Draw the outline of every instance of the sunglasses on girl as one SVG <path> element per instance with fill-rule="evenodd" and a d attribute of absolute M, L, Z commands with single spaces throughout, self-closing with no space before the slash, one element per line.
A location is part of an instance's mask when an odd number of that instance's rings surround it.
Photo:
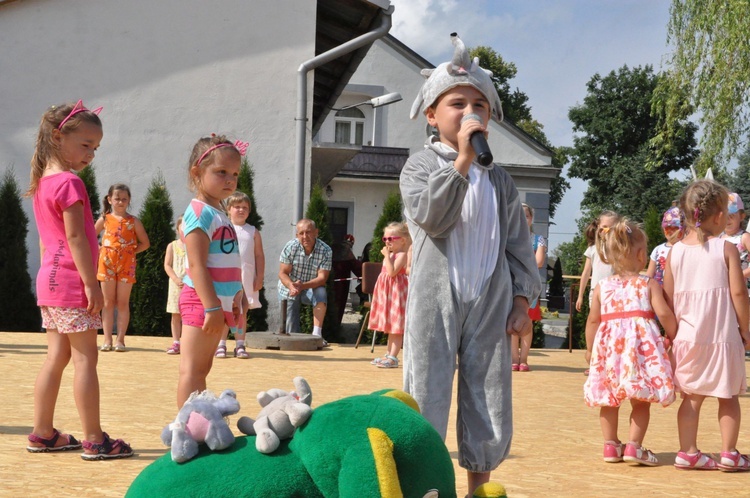
<path fill-rule="evenodd" d="M 391 242 L 395 240 L 401 239 L 403 237 L 397 236 L 391 236 L 387 237 L 383 237 L 382 240 L 384 243 L 387 242 Z"/>

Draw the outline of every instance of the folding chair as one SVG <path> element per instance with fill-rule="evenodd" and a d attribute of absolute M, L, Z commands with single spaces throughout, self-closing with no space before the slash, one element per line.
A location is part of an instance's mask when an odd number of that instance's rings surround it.
<path fill-rule="evenodd" d="M 373 298 L 374 287 L 382 268 L 382 263 L 378 262 L 365 262 L 362 266 L 362 292 L 367 293 L 370 300 L 362 305 L 368 309 L 364 317 L 359 335 L 354 348 L 357 349 L 364 332 L 367 328 L 370 311 Z M 376 331 L 373 331 L 373 336 L 371 349 L 371 353 L 374 352 L 374 347 L 376 339 Z"/>

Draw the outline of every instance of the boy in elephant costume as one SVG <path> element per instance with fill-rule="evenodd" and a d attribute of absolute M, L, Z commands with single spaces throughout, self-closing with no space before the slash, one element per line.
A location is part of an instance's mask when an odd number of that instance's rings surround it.
<path fill-rule="evenodd" d="M 508 456 L 512 434 L 510 334 L 523 335 L 532 331 L 527 307 L 541 292 L 541 281 L 529 244 L 530 236 L 518 192 L 510 175 L 498 165 L 480 166 L 470 139 L 473 133 L 485 133 L 491 115 L 502 119 L 501 104 L 490 73 L 478 66 L 478 59 L 471 60 L 463 43 L 455 34 L 451 35 L 455 49 L 453 60 L 422 73 L 427 79 L 411 109 L 412 120 L 421 112 L 440 135 L 428 138 L 425 149 L 410 156 L 401 173 L 400 190 L 413 243 L 404 350 L 404 390 L 414 396 L 424 415 L 445 439 L 451 402 L 454 371 L 459 368 L 457 431 L 460 466 L 468 471 L 469 494 L 488 480 L 491 472 Z"/>

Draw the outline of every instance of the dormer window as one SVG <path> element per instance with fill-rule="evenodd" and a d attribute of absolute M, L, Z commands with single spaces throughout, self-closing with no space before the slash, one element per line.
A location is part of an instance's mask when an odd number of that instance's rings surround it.
<path fill-rule="evenodd" d="M 363 145 L 365 117 L 364 113 L 360 110 L 356 108 L 350 108 L 336 112 L 335 117 L 335 143 L 344 144 Z"/>

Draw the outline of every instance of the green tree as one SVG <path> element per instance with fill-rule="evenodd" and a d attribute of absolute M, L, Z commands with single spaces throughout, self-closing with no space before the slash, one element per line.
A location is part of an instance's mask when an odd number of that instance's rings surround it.
<path fill-rule="evenodd" d="M 41 326 L 39 310 L 37 306 L 28 266 L 28 250 L 26 243 L 29 220 L 22 208 L 21 193 L 16 181 L 13 168 L 6 170 L 0 189 L 0 213 L 0 231 L 3 235 L 0 240 L 0 300 L 5 311 L 0 314 L 0 331 L 39 331 Z"/>
<path fill-rule="evenodd" d="M 314 221 L 319 231 L 318 238 L 330 246 L 332 245 L 332 237 L 327 220 L 328 212 L 328 207 L 325 195 L 323 189 L 320 185 L 315 184 L 312 189 L 309 202 L 305 213 L 305 217 Z M 340 342 L 340 327 L 336 318 L 336 314 L 333 285 L 333 271 L 331 271 L 326 286 L 327 296 L 329 296 L 325 319 L 323 325 L 323 336 L 334 342 Z M 313 325 L 312 307 L 303 306 L 300 315 L 300 330 L 304 333 L 311 333 Z"/>
<path fill-rule="evenodd" d="M 588 186 L 582 204 L 583 209 L 594 213 L 603 208 L 609 208 L 636 220 L 643 220 L 649 205 L 668 207 L 680 187 L 679 182 L 668 177 L 670 172 L 688 169 L 696 155 L 694 134 L 697 128 L 691 123 L 683 123 L 681 130 L 685 138 L 679 143 L 680 147 L 655 160 L 649 149 L 649 143 L 654 134 L 659 117 L 651 114 L 651 99 L 659 79 L 649 65 L 632 69 L 625 66 L 603 77 L 596 73 L 587 84 L 587 94 L 582 104 L 571 109 L 568 116 L 574 125 L 574 145 L 570 150 L 571 163 L 569 175 L 588 181 Z"/>
<path fill-rule="evenodd" d="M 136 334 L 155 336 L 171 336 L 170 316 L 166 311 L 168 288 L 168 277 L 163 267 L 166 248 L 175 238 L 173 208 L 163 175 L 159 172 L 150 185 L 143 205 L 138 215 L 150 240 L 150 248 L 137 255 L 136 280 L 131 297 L 131 327 Z"/>
<path fill-rule="evenodd" d="M 503 111 L 505 118 L 516 124 L 522 120 L 531 120 L 531 109 L 528 105 L 528 96 L 517 88 L 511 91 L 509 81 L 516 77 L 517 71 L 516 65 L 511 62 L 506 62 L 503 57 L 490 47 L 482 46 L 479 46 L 469 49 L 470 58 L 478 57 L 480 67 L 490 70 L 493 74 L 492 79 L 494 85 L 503 104 Z"/>
<path fill-rule="evenodd" d="M 385 227 L 392 222 L 399 222 L 403 221 L 403 209 L 399 189 L 395 189 L 389 193 L 384 202 L 382 211 L 373 231 L 372 245 L 370 251 L 370 261 L 375 262 L 382 262 L 384 258 L 381 251 L 384 246 L 382 239 Z"/>
<path fill-rule="evenodd" d="M 674 49 L 666 61 L 667 77 L 662 80 L 654 97 L 654 107 L 664 118 L 652 145 L 663 154 L 669 154 L 681 139 L 681 123 L 697 109 L 702 130 L 701 145 L 703 150 L 696 168 L 702 177 L 707 168 L 722 169 L 738 147 L 750 128 L 750 63 L 750 24 L 747 17 L 750 10 L 750 3 L 746 0 L 718 1 L 692 0 L 672 0 L 668 27 L 668 40 Z"/>
<path fill-rule="evenodd" d="M 246 222 L 260 231 L 264 223 L 258 211 L 256 200 L 254 193 L 254 177 L 255 173 L 253 167 L 249 163 L 246 158 L 243 158 L 239 176 L 237 190 L 243 192 L 250 198 L 251 206 L 251 211 Z M 265 286 L 259 292 L 259 296 L 260 308 L 253 309 L 248 313 L 247 326 L 247 331 L 264 331 L 268 330 L 268 302 L 265 296 Z"/>
<path fill-rule="evenodd" d="M 84 183 L 89 199 L 94 220 L 98 219 L 100 212 L 102 202 L 102 198 L 100 198 L 96 183 L 96 177 L 93 163 L 76 173 Z"/>
<path fill-rule="evenodd" d="M 661 227 L 661 221 L 664 211 L 670 206 L 668 206 L 661 210 L 658 209 L 654 206 L 650 206 L 647 210 L 643 223 L 643 227 L 648 239 L 648 257 L 654 248 L 664 242 L 666 241 Z"/>

